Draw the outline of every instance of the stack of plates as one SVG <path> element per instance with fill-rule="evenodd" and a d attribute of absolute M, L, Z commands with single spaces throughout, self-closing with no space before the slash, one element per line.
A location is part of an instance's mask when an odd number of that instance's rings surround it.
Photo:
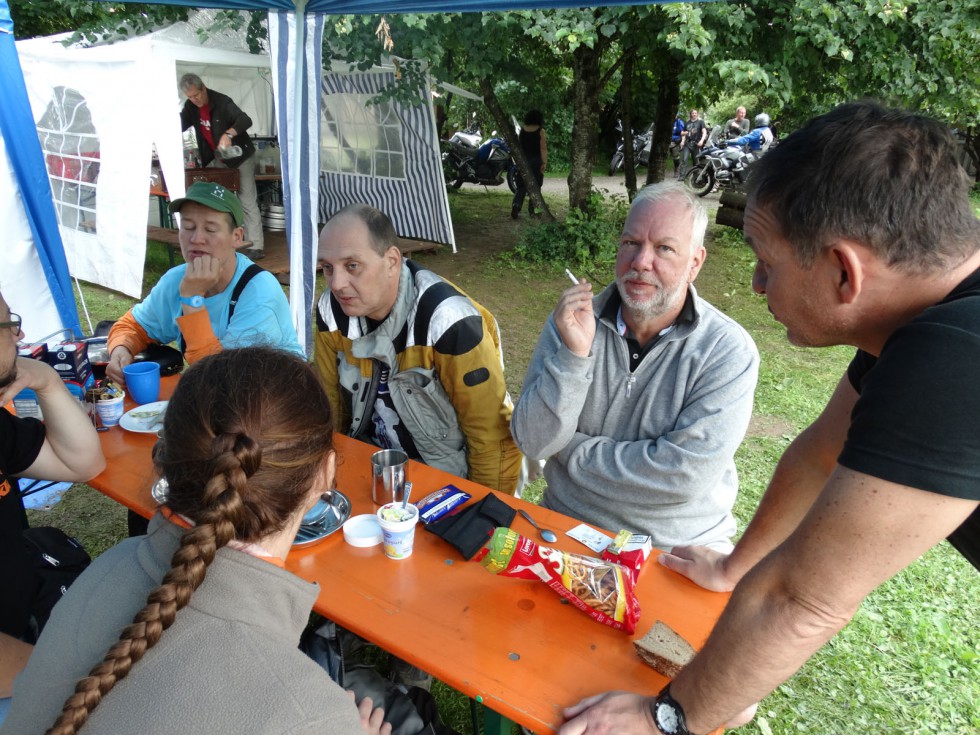
<path fill-rule="evenodd" d="M 262 220 L 263 228 L 269 230 L 286 230 L 285 208 L 282 205 L 268 204 L 262 206 Z"/>

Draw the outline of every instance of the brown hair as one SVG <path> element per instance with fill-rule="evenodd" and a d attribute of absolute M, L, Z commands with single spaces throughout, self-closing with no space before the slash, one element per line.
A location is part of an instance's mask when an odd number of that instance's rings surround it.
<path fill-rule="evenodd" d="M 203 581 L 217 551 L 233 539 L 255 541 L 283 529 L 309 494 L 331 450 L 333 425 L 329 401 L 311 367 L 299 357 L 276 349 L 257 346 L 220 352 L 197 363 L 182 377 L 165 414 L 164 436 L 154 449 L 154 460 L 169 484 L 167 506 L 196 524 L 185 532 L 165 577 L 99 664 L 78 682 L 50 733 L 65 735 L 77 732 L 104 696 L 158 640 Z"/>
<path fill-rule="evenodd" d="M 841 105 L 814 119 L 773 148 L 754 166 L 749 182 L 748 206 L 765 208 L 776 218 L 783 236 L 789 241 L 801 266 L 811 268 L 818 254 L 836 238 L 854 239 L 868 247 L 888 265 L 912 273 L 927 274 L 945 270 L 969 258 L 980 246 L 980 227 L 968 200 L 970 181 L 959 162 L 956 143 L 948 127 L 919 113 L 887 108 L 871 99 Z"/>

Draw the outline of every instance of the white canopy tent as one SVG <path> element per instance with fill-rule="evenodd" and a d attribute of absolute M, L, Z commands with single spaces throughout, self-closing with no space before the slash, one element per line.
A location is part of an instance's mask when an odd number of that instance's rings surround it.
<path fill-rule="evenodd" d="M 165 29 L 111 44 L 89 47 L 63 46 L 64 35 L 19 41 L 17 47 L 49 174 L 71 275 L 137 297 L 141 296 L 151 159 L 154 147 L 172 198 L 184 194 L 183 143 L 178 114 L 181 102 L 176 80 L 188 70 L 200 75 L 206 84 L 230 95 L 253 119 L 252 133 L 270 135 L 276 132 L 269 56 L 246 53 L 242 40 L 229 33 L 219 33 L 202 42 L 195 28 L 208 19 L 202 12 L 190 23 L 177 23 Z"/>

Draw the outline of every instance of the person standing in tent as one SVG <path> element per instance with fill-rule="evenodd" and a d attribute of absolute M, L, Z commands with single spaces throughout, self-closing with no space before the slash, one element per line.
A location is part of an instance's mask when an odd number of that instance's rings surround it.
<path fill-rule="evenodd" d="M 525 116 L 524 123 L 519 133 L 519 141 L 530 168 L 535 175 L 539 189 L 542 185 L 544 172 L 547 166 L 547 148 L 545 131 L 543 127 L 543 114 L 538 110 L 531 110 Z M 522 208 L 527 192 L 527 186 L 522 177 L 519 173 L 517 179 L 517 187 L 512 204 L 512 218 L 517 219 Z M 528 199 L 528 211 L 530 216 L 535 216 L 533 200 Z"/>
<path fill-rule="evenodd" d="M 214 90 L 209 90 L 198 75 L 189 73 L 182 76 L 179 83 L 180 91 L 188 97 L 181 111 L 182 131 L 194 126 L 202 166 L 229 167 L 238 169 L 240 176 L 240 197 L 245 217 L 245 236 L 252 244 L 242 252 L 254 261 L 264 257 L 264 238 L 255 182 L 256 166 L 254 144 L 246 131 L 252 124 L 251 118 L 238 107 L 230 97 Z"/>

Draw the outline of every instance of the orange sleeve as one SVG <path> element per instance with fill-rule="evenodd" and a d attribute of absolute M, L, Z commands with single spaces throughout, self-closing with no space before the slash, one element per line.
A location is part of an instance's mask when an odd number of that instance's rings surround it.
<path fill-rule="evenodd" d="M 185 348 L 184 357 L 189 364 L 193 364 L 203 358 L 221 351 L 223 346 L 214 333 L 207 310 L 202 309 L 196 312 L 178 317 L 176 321 L 184 340 Z"/>
<path fill-rule="evenodd" d="M 143 328 L 135 319 L 131 309 L 114 323 L 110 330 L 107 341 L 107 346 L 109 354 L 118 346 L 125 346 L 131 354 L 135 355 L 142 351 L 153 342 Z"/>

